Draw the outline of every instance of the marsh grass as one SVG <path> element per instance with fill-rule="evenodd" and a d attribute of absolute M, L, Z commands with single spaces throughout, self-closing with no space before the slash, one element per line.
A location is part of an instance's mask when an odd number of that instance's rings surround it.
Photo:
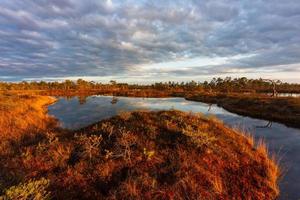
<path fill-rule="evenodd" d="M 286 97 L 277 97 L 275 98 L 265 95 L 254 94 L 248 95 L 236 93 L 200 93 L 196 94 L 188 94 L 184 97 L 189 100 L 203 102 L 211 104 L 216 104 L 221 107 L 231 112 L 247 116 L 268 120 L 272 122 L 279 122 L 289 126 L 299 128 L 300 126 L 300 98 Z"/>
<path fill-rule="evenodd" d="M 46 115 L 44 106 L 53 101 L 47 97 L 27 96 L 1 96 L 1 103 L 0 112 L 2 136 L 5 140 L 1 140 L 1 147 L 8 146 L 10 150 L 1 151 L 0 195 L 7 195 L 7 191 L 12 191 L 16 188 L 26 194 L 28 183 L 46 179 L 48 183 L 38 189 L 43 193 L 45 198 L 51 197 L 57 199 L 225 199 L 276 199 L 279 193 L 277 182 L 280 174 L 280 169 L 273 158 L 269 157 L 267 149 L 263 142 L 255 143 L 253 138 L 227 127 L 217 119 L 205 117 L 197 114 L 181 112 L 175 110 L 154 112 L 146 111 L 140 111 L 122 114 L 99 122 L 79 130 L 65 132 L 55 126 L 52 118 Z"/>

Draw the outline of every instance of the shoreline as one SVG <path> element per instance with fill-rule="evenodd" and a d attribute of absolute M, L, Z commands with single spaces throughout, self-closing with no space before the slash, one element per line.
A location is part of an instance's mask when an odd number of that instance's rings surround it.
<path fill-rule="evenodd" d="M 271 97 L 267 95 L 255 94 L 219 93 L 211 93 L 213 94 L 205 93 L 181 92 L 167 92 L 148 90 L 131 90 L 129 91 L 113 91 L 109 92 L 105 91 L 91 91 L 87 92 L 81 91 L 55 91 L 55 93 L 48 91 L 39 91 L 43 95 L 50 95 L 66 97 L 77 96 L 84 96 L 101 95 L 105 96 L 128 97 L 155 98 L 173 98 L 179 97 L 191 101 L 215 104 L 230 112 L 241 115 L 266 120 L 273 122 L 281 123 L 289 127 L 300 128 L 300 97 Z"/>
<path fill-rule="evenodd" d="M 251 94 L 229 93 L 215 93 L 193 92 L 164 91 L 143 89 L 136 90 L 135 88 L 131 90 L 125 90 L 111 91 L 107 90 L 103 91 L 95 90 L 40 90 L 6 91 L 9 93 L 14 94 L 18 93 L 29 94 L 35 94 L 45 96 L 58 96 L 63 97 L 82 96 L 80 97 L 96 95 L 123 97 L 159 98 L 173 98 L 180 97 L 190 101 L 207 103 L 210 104 L 215 104 L 230 112 L 241 115 L 283 124 L 289 127 L 296 128 L 300 128 L 300 97 L 273 97 L 255 93 Z"/>
<path fill-rule="evenodd" d="M 210 95 L 193 95 L 195 96 L 186 97 L 187 100 L 196 101 L 206 103 L 216 104 L 217 106 L 221 107 L 230 112 L 244 116 L 252 117 L 259 119 L 268 120 L 271 122 L 275 122 L 283 124 L 289 127 L 296 128 L 300 128 L 300 98 L 290 97 L 279 97 L 275 98 L 262 96 L 264 97 L 256 96 L 257 97 L 244 96 L 217 95 L 208 96 Z"/>

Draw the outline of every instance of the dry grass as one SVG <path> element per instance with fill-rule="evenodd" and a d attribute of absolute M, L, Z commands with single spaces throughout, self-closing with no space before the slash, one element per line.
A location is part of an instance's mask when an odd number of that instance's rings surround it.
<path fill-rule="evenodd" d="M 54 129 L 51 119 L 45 115 L 44 105 L 51 102 L 45 97 L 2 97 L 5 101 L 1 101 L 1 105 L 5 105 L 1 112 L 9 112 L 13 114 L 2 114 L 1 127 L 4 131 L 3 135 L 9 140 L 9 145 L 14 140 L 17 145 L 13 145 L 11 151 L 14 153 L 0 156 L 1 161 L 0 184 L 0 195 L 13 186 L 23 185 L 33 180 L 47 179 L 49 185 L 41 191 L 57 199 L 222 199 L 276 199 L 279 193 L 277 182 L 280 170 L 273 159 L 269 158 L 267 150 L 263 143 L 254 144 L 253 138 L 245 136 L 224 126 L 221 122 L 201 116 L 173 110 L 156 112 L 142 111 L 123 114 L 97 123 L 80 130 L 63 134 L 62 130 Z M 24 138 L 23 134 L 32 136 Z M 19 123 L 12 122 L 15 118 Z"/>
<path fill-rule="evenodd" d="M 33 131 L 39 130 L 44 130 L 47 128 L 49 116 L 45 115 L 45 111 L 44 106 L 53 103 L 56 99 L 44 96 L 20 95 L 0 95 L 0 126 L 1 138 L 20 139 L 20 138 L 24 132 L 28 132 L 28 130 Z"/>
<path fill-rule="evenodd" d="M 23 95 L 0 95 L 0 135 L 1 139 L 0 146 L 0 156 L 8 156 L 15 153 L 17 148 L 23 145 L 28 145 L 37 142 L 45 133 L 51 126 L 56 123 L 54 118 L 52 118 L 45 114 L 46 112 L 45 106 L 54 102 L 55 98 L 38 96 L 27 95 Z"/>

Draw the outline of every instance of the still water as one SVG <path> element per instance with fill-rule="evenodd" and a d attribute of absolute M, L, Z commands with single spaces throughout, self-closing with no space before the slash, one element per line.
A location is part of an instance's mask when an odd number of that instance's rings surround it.
<path fill-rule="evenodd" d="M 268 124 L 268 121 L 241 116 L 227 111 L 217 106 L 199 102 L 188 101 L 182 98 L 142 98 L 120 97 L 116 98 L 109 96 L 91 96 L 86 98 L 73 97 L 68 99 L 59 97 L 57 102 L 49 107 L 49 113 L 59 119 L 62 127 L 70 129 L 77 129 L 115 115 L 123 111 L 144 110 L 158 110 L 175 109 L 184 111 L 199 112 L 209 115 L 213 115 L 219 118 L 226 124 L 250 133 L 257 139 L 263 138 L 268 146 L 270 153 L 275 153 L 279 159 L 284 172 L 284 176 L 280 182 L 281 195 L 280 199 L 287 199 L 296 200 L 300 199 L 300 129 L 290 128 L 278 123 L 272 123 L 270 128 L 261 128 Z"/>
<path fill-rule="evenodd" d="M 277 96 L 280 97 L 296 97 L 296 98 L 300 97 L 300 93 L 278 93 Z M 272 93 L 266 93 L 266 95 L 272 96 Z"/>

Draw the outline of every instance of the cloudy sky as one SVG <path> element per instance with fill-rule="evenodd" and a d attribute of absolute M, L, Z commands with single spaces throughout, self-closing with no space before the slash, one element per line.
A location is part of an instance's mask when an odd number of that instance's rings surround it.
<path fill-rule="evenodd" d="M 108 81 L 112 79 L 125 82 L 148 82 L 170 80 L 180 81 L 191 80 L 206 80 L 218 76 L 230 76 L 235 77 L 246 76 L 252 78 L 264 77 L 281 79 L 292 82 L 300 82 L 300 0 L 294 0 L 190 0 L 102 0 L 0 0 L 0 80 L 4 81 L 27 80 L 48 80 L 75 79 L 81 77 L 89 80 Z"/>

